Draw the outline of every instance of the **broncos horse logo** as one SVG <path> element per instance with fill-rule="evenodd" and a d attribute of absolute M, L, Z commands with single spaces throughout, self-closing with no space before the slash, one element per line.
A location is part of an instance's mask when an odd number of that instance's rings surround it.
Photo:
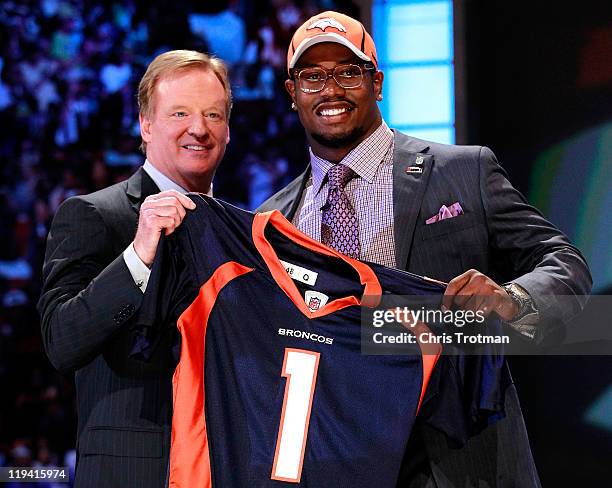
<path fill-rule="evenodd" d="M 334 18 L 328 17 L 330 18 L 324 18 L 316 20 L 307 27 L 307 30 L 318 28 L 324 31 L 329 27 L 335 28 L 341 32 L 347 32 L 344 26 Z"/>

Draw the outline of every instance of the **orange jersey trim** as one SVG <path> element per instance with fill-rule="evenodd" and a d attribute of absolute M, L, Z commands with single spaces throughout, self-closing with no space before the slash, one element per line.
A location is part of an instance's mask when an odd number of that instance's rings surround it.
<path fill-rule="evenodd" d="M 422 365 L 423 375 L 421 392 L 417 409 L 416 414 L 418 414 L 433 371 L 442 352 L 442 346 L 437 343 L 427 343 L 421 342 L 420 338 L 421 334 L 430 332 L 430 330 L 425 323 L 418 321 L 411 331 L 415 336 L 421 352 Z"/>
<path fill-rule="evenodd" d="M 350 258 L 302 233 L 296 228 L 277 210 L 256 214 L 253 221 L 252 231 L 254 244 L 264 260 L 276 282 L 302 313 L 309 318 L 321 317 L 353 305 L 367 306 L 371 308 L 377 306 L 381 299 L 382 289 L 378 279 L 372 269 L 363 262 Z M 265 229 L 268 224 L 272 225 L 286 237 L 295 243 L 307 249 L 317 253 L 341 259 L 354 269 L 359 275 L 361 284 L 365 286 L 363 296 L 359 298 L 352 296 L 340 298 L 330 302 L 315 312 L 311 312 L 293 281 L 280 262 L 275 251 L 265 236 Z"/>
<path fill-rule="evenodd" d="M 169 483 L 170 488 L 208 488 L 212 487 L 210 457 L 205 416 L 205 392 L 203 379 L 206 329 L 211 311 L 222 288 L 232 280 L 253 270 L 235 262 L 227 262 L 218 268 L 207 282 L 201 286 L 197 297 L 187 309 L 182 313 L 177 322 L 177 327 L 182 337 L 180 360 L 173 376 L 173 414 L 170 458 Z"/>
<path fill-rule="evenodd" d="M 311 238 L 297 229 L 276 209 L 268 212 L 256 214 L 254 218 L 252 229 L 254 244 L 269 268 L 275 281 L 304 315 L 310 318 L 317 318 L 337 311 L 349 306 L 356 305 L 368 306 L 372 308 L 378 305 L 381 299 L 382 289 L 379 281 L 372 269 L 364 263 L 346 256 L 331 248 Z M 352 267 L 359 275 L 361 284 L 365 285 L 363 296 L 361 300 L 354 296 L 345 297 L 331 301 L 319 310 L 312 312 L 305 303 L 292 279 L 284 269 L 275 251 L 265 236 L 265 229 L 268 224 L 272 225 L 286 237 L 295 243 L 315 252 L 329 256 L 340 258 Z M 426 344 L 419 341 L 420 333 L 430 331 L 424 323 L 417 323 L 417 329 L 413 331 L 417 338 L 421 354 L 423 373 L 421 393 L 417 409 L 417 415 L 419 410 L 432 374 L 443 348 L 438 344 Z M 423 278 L 429 281 L 444 285 L 445 283 L 429 278 Z"/>

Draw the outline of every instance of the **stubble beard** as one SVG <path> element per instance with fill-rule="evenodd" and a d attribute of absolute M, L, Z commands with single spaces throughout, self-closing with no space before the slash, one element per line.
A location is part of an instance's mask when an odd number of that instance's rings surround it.
<path fill-rule="evenodd" d="M 311 136 L 317 143 L 325 147 L 337 149 L 353 145 L 361 139 L 366 132 L 360 127 L 356 127 L 348 132 L 336 135 L 332 135 L 312 132 Z"/>

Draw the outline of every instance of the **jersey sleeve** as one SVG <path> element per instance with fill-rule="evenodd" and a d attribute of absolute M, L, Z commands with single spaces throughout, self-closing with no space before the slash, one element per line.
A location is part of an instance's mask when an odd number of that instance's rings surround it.
<path fill-rule="evenodd" d="M 195 298 L 198 292 L 198 284 L 194 275 L 189 254 L 180 243 L 181 239 L 179 235 L 172 235 L 168 237 L 163 236 L 160 240 L 141 307 L 135 320 L 133 345 L 130 354 L 133 359 L 148 360 L 161 342 L 168 328 L 176 328 L 176 320 Z"/>
<path fill-rule="evenodd" d="M 437 362 L 427 388 L 419 414 L 421 422 L 443 433 L 454 444 L 463 445 L 470 438 L 505 415 L 504 408 L 505 391 L 512 381 L 506 363 L 503 345 L 487 344 L 480 347 L 477 354 L 456 344 L 447 345 L 443 344 L 444 352 Z M 445 289 L 443 284 L 408 273 L 376 266 L 377 274 L 381 279 L 385 293 L 383 306 L 387 308 L 402 307 L 408 305 L 438 309 Z M 441 335 L 447 332 L 460 331 L 469 332 L 448 323 L 427 322 L 427 326 L 435 335 Z M 501 320 L 490 316 L 485 323 L 489 335 L 502 335 L 503 331 Z"/>
<path fill-rule="evenodd" d="M 234 261 L 246 266 L 254 267 L 253 248 L 251 233 L 253 214 L 200 194 L 187 194 L 197 204 L 194 211 L 188 211 L 181 225 L 169 236 L 162 236 L 152 268 L 142 305 L 136 318 L 135 337 L 131 354 L 134 358 L 147 360 L 161 341 L 165 330 L 176 327 L 176 321 L 197 296 L 201 285 L 207 282 L 221 266 L 230 261 Z"/>
<path fill-rule="evenodd" d="M 420 415 L 426 424 L 445 434 L 450 441 L 458 446 L 464 445 L 469 439 L 505 416 L 505 394 L 512 381 L 502 345 L 486 345 L 476 354 L 470 354 L 459 349 L 452 353 L 443 354 L 437 364 L 424 400 Z M 496 318 L 488 318 L 487 323 L 488 330 L 501 332 L 502 322 Z"/>

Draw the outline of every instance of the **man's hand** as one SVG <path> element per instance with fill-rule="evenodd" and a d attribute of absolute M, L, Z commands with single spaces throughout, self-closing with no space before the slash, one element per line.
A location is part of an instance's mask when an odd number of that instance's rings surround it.
<path fill-rule="evenodd" d="M 175 190 L 168 190 L 147 197 L 141 205 L 136 236 L 134 240 L 134 248 L 138 256 L 148 267 L 152 265 L 162 230 L 169 236 L 181 223 L 186 214 L 186 209 L 192 210 L 197 207 L 191 199 Z"/>
<path fill-rule="evenodd" d="M 450 281 L 444 294 L 442 302 L 442 306 L 449 310 L 454 305 L 462 309 L 475 311 L 481 311 L 485 317 L 494 312 L 503 320 L 508 321 L 515 317 L 519 311 L 517 305 L 503 288 L 487 276 L 473 269 L 471 269 L 456 277 Z"/>

